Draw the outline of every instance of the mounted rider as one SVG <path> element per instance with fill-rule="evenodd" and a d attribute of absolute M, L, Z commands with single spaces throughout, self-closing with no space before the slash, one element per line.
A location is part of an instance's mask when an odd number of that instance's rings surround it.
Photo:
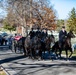
<path fill-rule="evenodd" d="M 42 38 L 44 38 L 44 39 L 48 36 L 47 29 L 43 29 L 41 33 Z"/>
<path fill-rule="evenodd" d="M 41 32 L 39 27 L 38 27 L 36 32 L 36 36 L 39 37 L 41 37 Z"/>
<path fill-rule="evenodd" d="M 32 27 L 30 33 L 29 31 L 30 39 L 31 39 L 35 36 L 35 32 Z"/>
<path fill-rule="evenodd" d="M 47 30 L 44 28 L 41 30 L 41 41 L 44 45 L 47 35 L 48 36 Z"/>
<path fill-rule="evenodd" d="M 64 43 L 65 39 L 65 38 L 67 35 L 67 33 L 65 29 L 65 26 L 62 26 L 62 29 L 59 33 L 59 44 L 61 48 Z"/>

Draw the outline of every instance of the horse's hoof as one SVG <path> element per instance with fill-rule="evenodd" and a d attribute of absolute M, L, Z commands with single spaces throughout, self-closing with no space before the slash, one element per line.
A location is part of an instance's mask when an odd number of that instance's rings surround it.
<path fill-rule="evenodd" d="M 66 59 L 66 61 L 69 61 L 69 59 Z"/>
<path fill-rule="evenodd" d="M 34 60 L 34 57 L 32 57 L 32 60 Z"/>
<path fill-rule="evenodd" d="M 24 56 L 27 56 L 25 55 L 27 54 L 23 53 Z"/>
<path fill-rule="evenodd" d="M 71 58 L 71 56 L 68 57 Z"/>
<path fill-rule="evenodd" d="M 58 56 L 56 56 L 56 61 L 58 58 Z"/>
<path fill-rule="evenodd" d="M 38 58 L 38 61 L 42 60 L 40 59 L 42 58 Z"/>

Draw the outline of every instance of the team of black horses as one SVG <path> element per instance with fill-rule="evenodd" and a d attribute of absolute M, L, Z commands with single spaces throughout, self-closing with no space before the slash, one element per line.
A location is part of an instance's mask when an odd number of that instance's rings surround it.
<path fill-rule="evenodd" d="M 56 55 L 56 56 L 61 58 L 62 51 L 65 50 L 66 54 L 66 57 L 67 59 L 72 56 L 73 53 L 71 45 L 71 38 L 74 38 L 76 36 L 72 33 L 70 31 L 64 39 L 65 39 L 63 46 L 64 47 L 60 47 L 59 42 L 60 41 L 55 41 L 55 38 L 52 34 L 47 36 L 44 38 L 45 37 L 40 35 L 38 38 L 38 36 L 34 36 L 31 40 L 30 37 L 30 35 L 29 35 L 25 37 L 23 37 L 18 40 L 14 40 L 14 49 L 16 53 L 17 49 L 23 50 L 24 55 L 28 56 L 32 58 L 39 58 L 39 56 L 42 60 L 43 57 L 42 56 L 43 52 L 45 56 L 45 51 L 47 51 L 50 55 L 50 52 L 54 52 Z M 68 50 L 69 50 L 71 54 L 70 55 L 69 57 L 68 54 Z M 52 42 L 54 45 L 51 47 Z"/>

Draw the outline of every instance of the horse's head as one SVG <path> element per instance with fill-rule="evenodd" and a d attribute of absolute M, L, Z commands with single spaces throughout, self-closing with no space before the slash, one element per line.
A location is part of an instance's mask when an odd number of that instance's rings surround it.
<path fill-rule="evenodd" d="M 54 35 L 50 35 L 51 42 L 54 43 L 55 42 L 55 38 Z"/>
<path fill-rule="evenodd" d="M 67 37 L 72 38 L 76 37 L 75 36 L 71 30 L 70 31 L 67 35 Z"/>
<path fill-rule="evenodd" d="M 64 42 L 65 42 L 64 45 L 65 47 L 69 46 L 70 48 L 71 44 L 71 38 L 74 38 L 75 36 L 71 30 L 67 35 Z"/>
<path fill-rule="evenodd" d="M 46 44 L 47 43 L 50 43 L 54 41 L 54 38 L 50 35 L 48 35 L 45 39 Z"/>

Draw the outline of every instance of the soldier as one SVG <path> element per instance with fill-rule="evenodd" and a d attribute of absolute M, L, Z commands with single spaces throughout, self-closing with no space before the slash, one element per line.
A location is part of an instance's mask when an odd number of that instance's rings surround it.
<path fill-rule="evenodd" d="M 43 38 L 41 38 L 43 42 L 44 42 L 44 41 L 48 35 L 47 30 L 46 29 L 42 29 L 41 36 Z"/>
<path fill-rule="evenodd" d="M 47 29 L 44 29 L 42 32 L 43 37 L 47 38 L 46 37 L 48 36 Z"/>
<path fill-rule="evenodd" d="M 41 37 L 41 32 L 39 27 L 38 27 L 36 32 L 36 36 L 39 37 Z"/>
<path fill-rule="evenodd" d="M 61 48 L 63 44 L 66 36 L 67 36 L 67 33 L 65 29 L 65 26 L 62 26 L 62 29 L 59 33 L 59 44 Z"/>
<path fill-rule="evenodd" d="M 34 32 L 33 28 L 32 28 L 29 34 L 30 35 L 30 39 L 31 39 L 35 36 L 35 32 Z"/>

